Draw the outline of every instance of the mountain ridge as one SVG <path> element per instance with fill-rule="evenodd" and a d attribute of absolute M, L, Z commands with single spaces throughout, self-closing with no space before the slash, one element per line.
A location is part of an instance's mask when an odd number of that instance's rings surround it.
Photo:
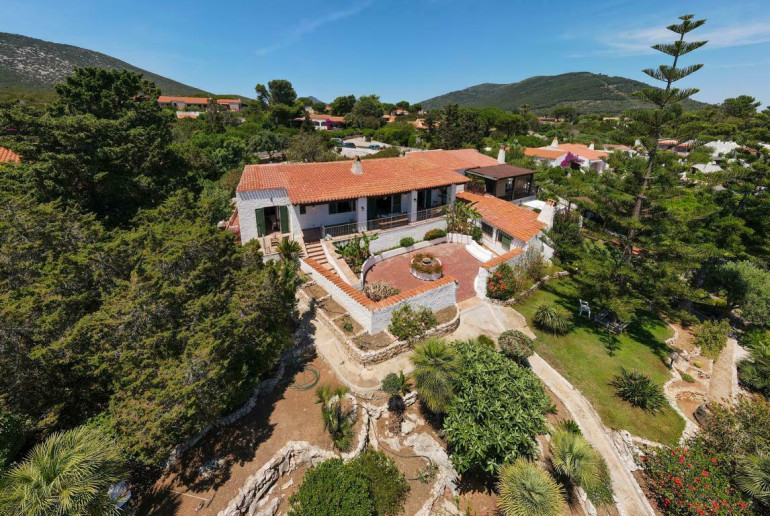
<path fill-rule="evenodd" d="M 113 69 L 123 69 L 142 73 L 145 79 L 151 80 L 161 89 L 162 94 L 191 96 L 198 95 L 209 95 L 205 91 L 145 70 L 103 53 L 68 44 L 52 42 L 17 34 L 0 32 L 0 89 L 26 91 L 51 91 L 56 83 L 63 81 L 66 76 L 71 74 L 75 67 L 90 66 Z"/>
<path fill-rule="evenodd" d="M 617 114 L 628 109 L 635 109 L 649 106 L 630 93 L 650 85 L 632 79 L 589 72 L 570 72 L 552 76 L 542 75 L 530 77 L 514 83 L 483 83 L 457 90 L 422 101 L 422 107 L 429 109 L 439 108 L 449 104 L 458 104 L 463 107 L 494 107 L 511 111 L 516 110 L 523 104 L 529 104 L 532 111 L 542 113 L 559 106 L 571 106 L 583 113 L 591 114 L 596 113 Z M 701 108 L 707 104 L 688 99 L 684 104 L 685 109 L 691 110 Z"/>

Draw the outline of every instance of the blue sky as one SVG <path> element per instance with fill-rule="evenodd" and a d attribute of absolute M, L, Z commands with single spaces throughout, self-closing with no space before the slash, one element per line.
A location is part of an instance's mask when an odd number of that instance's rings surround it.
<path fill-rule="evenodd" d="M 708 19 L 707 25 L 693 33 L 693 38 L 711 40 L 707 46 L 684 58 L 684 63 L 704 63 L 704 69 L 680 84 L 701 88 L 697 99 L 713 103 L 745 92 L 770 105 L 770 10 L 767 1 L 636 1 L 614 0 L 583 2 L 547 0 L 516 1 L 442 0 L 231 0 L 226 3 L 197 1 L 37 0 L 5 0 L 0 30 L 98 50 L 154 72 L 209 91 L 254 96 L 254 84 L 276 78 L 290 79 L 300 95 L 313 95 L 329 102 L 337 95 L 378 93 L 384 101 L 416 101 L 483 82 L 513 82 L 535 75 L 552 75 L 573 71 L 589 71 L 646 80 L 640 69 L 668 62 L 663 55 L 649 49 L 650 43 L 670 40 L 664 26 L 674 22 L 677 16 L 689 12 Z"/>

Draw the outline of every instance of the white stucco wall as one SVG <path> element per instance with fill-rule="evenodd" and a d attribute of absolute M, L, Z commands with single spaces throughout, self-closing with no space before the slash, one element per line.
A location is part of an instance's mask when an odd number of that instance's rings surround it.
<path fill-rule="evenodd" d="M 400 302 L 372 312 L 371 334 L 375 334 L 387 329 L 391 321 L 393 312 L 397 309 L 405 304 L 410 304 L 413 308 L 426 307 L 435 312 L 442 309 L 456 304 L 457 282 L 450 282 L 446 284 Z"/>
<path fill-rule="evenodd" d="M 313 268 L 308 265 L 303 261 L 300 260 L 301 270 L 311 275 L 314 281 L 331 295 L 332 299 L 344 307 L 351 317 L 363 327 L 367 331 L 372 327 L 372 312 L 363 306 Z"/>
<path fill-rule="evenodd" d="M 395 228 L 391 230 L 377 232 L 378 238 L 370 243 L 370 252 L 376 252 L 395 247 L 399 245 L 402 238 L 411 237 L 416 240 L 423 240 L 425 233 L 430 230 L 435 229 L 446 229 L 447 226 L 445 217 L 438 218 L 416 223 L 412 225 Z"/>
<path fill-rule="evenodd" d="M 285 189 L 274 189 L 270 190 L 266 190 L 242 192 L 236 192 L 236 201 L 238 209 L 241 238 L 242 244 L 258 237 L 255 210 L 272 206 L 280 206 L 285 205 L 291 208 L 291 204 L 287 193 Z M 299 226 L 299 222 L 296 218 L 295 210 L 289 208 L 290 227 L 293 233 Z"/>
<path fill-rule="evenodd" d="M 317 228 L 325 226 L 347 223 L 356 221 L 357 214 L 354 206 L 354 211 L 334 214 L 329 214 L 329 204 L 320 204 L 318 205 L 308 205 L 305 207 L 306 213 L 303 215 L 299 213 L 299 207 L 297 207 L 297 215 L 299 223 L 302 229 Z M 354 199 L 354 205 L 357 203 Z"/>

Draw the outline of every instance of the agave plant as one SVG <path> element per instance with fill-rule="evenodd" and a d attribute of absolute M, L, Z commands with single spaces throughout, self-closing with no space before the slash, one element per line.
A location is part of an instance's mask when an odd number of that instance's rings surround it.
<path fill-rule="evenodd" d="M 555 473 L 573 485 L 588 488 L 595 486 L 599 479 L 599 457 L 588 441 L 579 433 L 572 432 L 572 428 L 565 425 L 559 427 L 553 432 L 549 447 L 553 469 Z"/>
<path fill-rule="evenodd" d="M 411 358 L 415 368 L 414 373 L 418 394 L 423 404 L 431 411 L 437 413 L 444 413 L 454 393 L 453 385 L 460 373 L 460 359 L 455 349 L 442 339 L 430 338 L 416 346 Z"/>
<path fill-rule="evenodd" d="M 557 516 L 562 514 L 566 507 L 563 490 L 548 473 L 526 459 L 521 458 L 512 464 L 501 467 L 499 473 L 498 490 L 500 494 L 499 506 L 506 516 Z"/>
<path fill-rule="evenodd" d="M 737 461 L 736 481 L 742 490 L 763 505 L 770 506 L 770 455 L 764 454 L 756 456 L 739 457 Z"/>
<path fill-rule="evenodd" d="M 562 311 L 549 304 L 541 304 L 537 309 L 534 318 L 534 322 L 541 330 L 558 335 L 563 335 L 567 333 L 569 329 L 569 325 L 566 317 Z"/>
<path fill-rule="evenodd" d="M 0 480 L 0 514 L 11 516 L 34 516 L 67 515 L 100 516 L 120 513 L 108 493 L 110 486 L 118 482 L 126 473 L 122 456 L 117 446 L 106 436 L 98 430 L 87 427 L 79 427 L 69 431 L 53 434 L 31 450 L 25 460 L 6 473 Z"/>
<path fill-rule="evenodd" d="M 666 399 L 661 387 L 654 383 L 649 376 L 640 372 L 626 370 L 625 368 L 621 367 L 620 375 L 616 375 L 610 383 L 611 386 L 615 387 L 617 395 L 632 405 L 649 411 L 654 412 L 662 410 L 666 403 Z"/>

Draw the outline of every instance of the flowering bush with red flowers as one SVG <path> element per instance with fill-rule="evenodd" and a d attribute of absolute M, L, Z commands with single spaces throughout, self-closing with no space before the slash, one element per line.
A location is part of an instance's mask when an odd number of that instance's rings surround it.
<path fill-rule="evenodd" d="M 505 300 L 509 299 L 526 288 L 530 282 L 529 279 L 518 267 L 515 269 L 506 263 L 503 263 L 492 273 L 487 282 L 487 296 L 493 299 Z"/>
<path fill-rule="evenodd" d="M 696 515 L 731 515 L 752 514 L 752 501 L 731 483 L 730 465 L 726 457 L 708 452 L 702 445 L 701 440 L 697 438 L 688 442 L 690 447 L 682 448 L 664 448 L 653 451 L 648 455 L 641 457 L 641 463 L 649 489 L 661 512 L 667 515 L 687 516 Z"/>

